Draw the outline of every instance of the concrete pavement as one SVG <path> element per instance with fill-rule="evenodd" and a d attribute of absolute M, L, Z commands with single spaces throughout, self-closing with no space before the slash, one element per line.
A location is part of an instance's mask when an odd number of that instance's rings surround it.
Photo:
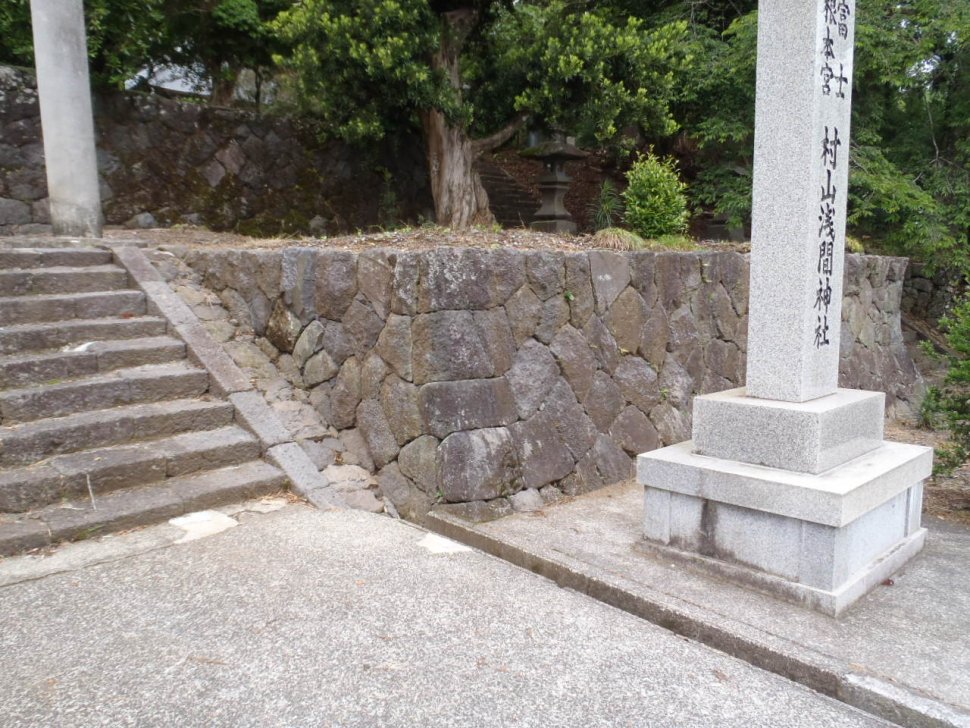
<path fill-rule="evenodd" d="M 896 574 L 891 583 L 876 588 L 837 620 L 696 571 L 681 563 L 649 554 L 637 547 L 642 537 L 643 488 L 632 482 L 613 486 L 531 513 L 521 513 L 487 523 L 471 524 L 439 511 L 430 520 L 431 527 L 611 604 L 906 726 L 970 726 L 970 582 L 967 578 L 970 530 L 935 519 L 925 524 L 930 532 L 923 552 Z"/>
<path fill-rule="evenodd" d="M 185 533 L 171 524 L 76 546 L 50 558 L 20 557 L 0 562 L 0 721 L 3 726 L 96 726 L 100 725 L 263 726 L 873 726 L 886 724 L 853 708 L 482 553 L 389 518 L 348 511 L 321 512 L 302 505 L 288 505 L 270 513 L 230 512 L 195 524 L 193 533 L 239 524 L 216 534 L 179 544 Z"/>

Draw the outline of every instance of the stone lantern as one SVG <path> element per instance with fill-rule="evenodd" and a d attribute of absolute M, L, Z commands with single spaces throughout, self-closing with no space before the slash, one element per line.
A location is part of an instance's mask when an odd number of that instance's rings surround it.
<path fill-rule="evenodd" d="M 529 226 L 534 230 L 557 233 L 574 233 L 577 227 L 564 205 L 564 197 L 571 180 L 565 173 L 564 165 L 567 161 L 585 158 L 588 154 L 559 138 L 543 142 L 522 152 L 523 156 L 542 160 L 547 172 L 539 179 L 539 188 L 541 196 L 541 205 L 535 214 L 534 220 Z"/>

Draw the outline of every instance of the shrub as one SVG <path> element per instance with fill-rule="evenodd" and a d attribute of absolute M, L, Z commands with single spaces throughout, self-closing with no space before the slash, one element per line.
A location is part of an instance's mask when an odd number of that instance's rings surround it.
<path fill-rule="evenodd" d="M 645 239 L 685 233 L 688 221 L 687 200 L 684 191 L 687 187 L 679 178 L 674 161 L 658 159 L 651 151 L 644 155 L 640 155 L 627 174 L 628 186 L 622 196 L 626 205 L 626 224 Z"/>
<path fill-rule="evenodd" d="M 941 385 L 930 389 L 923 404 L 922 413 L 924 421 L 934 426 L 947 428 L 950 440 L 941 447 L 937 448 L 935 469 L 937 473 L 947 474 L 964 463 L 970 456 L 970 296 L 955 306 L 952 312 L 941 320 L 941 325 L 946 334 L 947 343 L 952 351 L 947 356 L 949 368 Z"/>

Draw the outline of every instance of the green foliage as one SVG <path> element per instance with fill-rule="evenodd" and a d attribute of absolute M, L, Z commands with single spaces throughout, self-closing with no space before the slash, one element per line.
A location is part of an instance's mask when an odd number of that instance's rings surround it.
<path fill-rule="evenodd" d="M 680 234 L 686 231 L 688 219 L 687 200 L 685 194 L 686 185 L 680 180 L 675 164 L 672 159 L 662 160 L 651 152 L 638 157 L 627 174 L 628 187 L 623 193 L 626 211 L 626 222 L 635 232 L 646 238 Z"/>
<path fill-rule="evenodd" d="M 680 71 L 691 62 L 682 40 L 686 25 L 674 22 L 652 30 L 636 17 L 614 22 L 610 15 L 565 2 L 473 3 L 460 37 L 434 4 L 419 0 L 306 0 L 283 13 L 273 26 L 293 52 L 276 60 L 293 72 L 297 92 L 305 107 L 324 118 L 336 136 L 355 141 L 378 138 L 403 125 L 414 125 L 431 108 L 444 112 L 453 125 L 473 136 L 485 136 L 502 128 L 518 113 L 527 114 L 546 128 L 566 129 L 599 142 L 616 136 L 625 125 L 636 124 L 663 136 L 677 128 L 669 109 Z M 439 58 L 460 56 L 453 76 Z"/>
<path fill-rule="evenodd" d="M 595 231 L 613 228 L 622 223 L 624 214 L 623 200 L 613 181 L 609 179 L 604 179 L 597 195 L 591 203 L 589 211 Z"/>
<path fill-rule="evenodd" d="M 272 65 L 272 54 L 283 51 L 284 47 L 268 23 L 282 10 L 290 5 L 286 0 L 160 0 L 163 6 L 165 19 L 160 40 L 152 49 L 151 64 L 173 64 L 185 67 L 195 72 L 200 86 L 208 82 L 212 84 L 214 98 L 221 93 L 230 96 L 239 72 L 245 67 L 258 72 Z"/>
<path fill-rule="evenodd" d="M 970 58 L 970 4 L 936 0 L 858 0 L 857 10 L 848 226 L 857 235 L 867 237 L 887 251 L 915 256 L 932 265 L 938 263 L 970 270 Z M 730 12 L 719 12 L 690 27 L 694 53 L 700 60 L 685 79 L 685 92 L 673 112 L 699 147 L 694 164 L 698 171 L 690 190 L 694 201 L 726 215 L 734 226 L 750 220 L 757 14 L 753 11 L 738 15 L 724 30 L 724 21 Z"/>
<path fill-rule="evenodd" d="M 677 92 L 677 81 L 693 59 L 685 42 L 686 24 L 678 21 L 651 28 L 640 18 L 618 16 L 594 5 L 590 9 L 561 0 L 544 3 L 515 3 L 504 7 L 498 2 L 494 21 L 485 32 L 486 43 L 480 47 L 486 55 L 470 67 L 468 77 L 482 83 L 472 100 L 484 119 L 502 123 L 488 112 L 497 99 L 514 98 L 514 110 L 529 112 L 547 127 L 576 133 L 582 143 L 602 144 L 616 138 L 624 127 L 635 125 L 661 137 L 674 132 L 678 126 L 670 111 L 670 104 Z"/>
<path fill-rule="evenodd" d="M 438 107 L 457 117 L 460 110 L 457 97 L 451 92 L 443 76 L 431 68 L 429 60 L 439 44 L 439 24 L 428 3 L 421 0 L 307 0 L 282 13 L 273 25 L 276 32 L 293 50 L 289 55 L 275 58 L 282 67 L 293 72 L 291 79 L 304 109 L 320 117 L 335 136 L 354 142 L 382 138 L 390 129 L 408 123 L 416 109 Z M 367 23 L 360 22 L 361 17 L 369 18 Z"/>
<path fill-rule="evenodd" d="M 159 46 L 164 30 L 163 0 L 87 0 L 84 4 L 91 75 L 94 83 L 99 86 L 120 87 L 144 66 L 149 64 L 153 49 Z M 29 0 L 5 0 L 0 5 L 0 62 L 24 66 L 34 66 Z"/>
<path fill-rule="evenodd" d="M 949 433 L 949 442 L 937 450 L 935 467 L 938 472 L 946 474 L 970 459 L 970 296 L 955 306 L 952 312 L 941 321 L 941 325 L 946 334 L 947 342 L 953 353 L 947 356 L 949 367 L 946 377 L 940 387 L 930 389 L 923 403 L 922 416 L 932 426 L 945 428 Z"/>

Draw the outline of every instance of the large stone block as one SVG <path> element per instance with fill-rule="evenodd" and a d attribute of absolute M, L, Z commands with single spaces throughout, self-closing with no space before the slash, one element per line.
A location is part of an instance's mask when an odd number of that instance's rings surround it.
<path fill-rule="evenodd" d="M 422 312 L 462 309 L 470 310 L 485 309 L 504 304 L 511 294 L 525 283 L 525 267 L 523 257 L 519 252 L 504 250 L 487 251 L 475 248 L 439 248 L 426 252 L 420 259 L 420 275 L 418 285 L 418 310 Z"/>
<path fill-rule="evenodd" d="M 635 354 L 640 347 L 643 334 L 643 327 L 647 317 L 646 305 L 641 297 L 633 287 L 627 287 L 619 296 L 610 307 L 603 320 L 620 349 L 630 354 Z"/>
<path fill-rule="evenodd" d="M 516 348 L 516 343 L 504 308 L 498 307 L 484 311 L 477 311 L 473 314 L 487 353 L 493 363 L 496 377 L 502 375 L 511 367 Z"/>
<path fill-rule="evenodd" d="M 278 299 L 266 327 L 266 337 L 277 349 L 288 353 L 292 351 L 301 332 L 303 327 L 300 319 L 291 312 L 283 301 Z"/>
<path fill-rule="evenodd" d="M 841 389 L 835 394 L 802 403 L 792 403 L 748 397 L 742 388 L 695 397 L 694 401 L 693 442 L 699 454 L 731 460 L 807 473 L 821 473 L 877 448 L 882 444 L 884 393 Z"/>
<path fill-rule="evenodd" d="M 564 375 L 579 400 L 584 400 L 592 386 L 594 376 L 597 369 L 597 364 L 583 336 L 574 328 L 568 325 L 562 328 L 550 345 L 550 349 L 555 356 Z"/>
<path fill-rule="evenodd" d="M 636 407 L 628 406 L 615 420 L 610 429 L 610 437 L 630 455 L 636 455 L 653 450 L 660 446 L 660 438 L 656 429 L 643 412 Z"/>
<path fill-rule="evenodd" d="M 879 448 L 823 473 L 814 474 L 755 465 L 696 454 L 690 440 L 642 455 L 638 459 L 639 481 L 647 486 L 830 526 L 844 526 L 928 477 L 932 470 L 932 448 L 885 441 Z"/>
<path fill-rule="evenodd" d="M 319 321 L 313 320 L 304 329 L 297 340 L 293 350 L 293 357 L 298 366 L 302 367 L 311 356 L 322 348 L 325 332 L 323 325 Z"/>
<path fill-rule="evenodd" d="M 361 393 L 361 399 L 373 399 L 378 397 L 382 385 L 389 372 L 388 367 L 380 356 L 373 352 L 364 358 L 360 371 Z"/>
<path fill-rule="evenodd" d="M 347 251 L 323 250 L 317 252 L 315 287 L 315 309 L 321 316 L 336 321 L 341 319 L 353 300 L 357 290 L 357 255 Z"/>
<path fill-rule="evenodd" d="M 384 326 L 384 322 L 370 306 L 355 300 L 348 307 L 343 317 L 342 322 L 346 333 L 350 340 L 355 352 L 359 356 L 363 356 L 373 348 Z"/>
<path fill-rule="evenodd" d="M 356 418 L 356 410 L 361 400 L 361 379 L 360 364 L 354 356 L 345 361 L 335 379 L 330 397 L 331 407 L 332 425 L 339 430 L 347 429 L 353 426 Z"/>
<path fill-rule="evenodd" d="M 281 285 L 284 301 L 293 312 L 304 322 L 308 321 L 315 313 L 315 292 L 314 288 L 316 255 L 317 251 L 312 248 L 291 247 L 284 250 L 282 256 L 282 272 Z M 234 281 L 234 287 L 247 285 L 248 281 Z"/>
<path fill-rule="evenodd" d="M 430 383 L 421 387 L 418 398 L 420 412 L 426 430 L 437 437 L 442 438 L 456 431 L 478 429 L 511 424 L 517 417 L 512 391 L 507 380 L 503 378 Z"/>
<path fill-rule="evenodd" d="M 358 428 L 366 442 L 368 450 L 376 466 L 380 468 L 395 459 L 399 451 L 397 441 L 380 405 L 376 400 L 364 400 L 357 408 L 357 422 Z"/>
<path fill-rule="evenodd" d="M 632 477 L 634 469 L 633 461 L 610 437 L 600 434 L 590 452 L 600 476 L 605 484 L 612 484 Z"/>
<path fill-rule="evenodd" d="M 658 384 L 657 374 L 645 360 L 634 356 L 623 356 L 614 372 L 613 378 L 626 401 L 638 407 L 642 412 L 647 413 L 664 398 L 664 393 Z M 665 369 L 672 365 L 669 361 Z"/>
<path fill-rule="evenodd" d="M 523 485 L 527 488 L 538 488 L 566 477 L 573 471 L 575 463 L 550 418 L 540 414 L 527 421 L 514 423 L 510 428 L 521 468 Z"/>
<path fill-rule="evenodd" d="M 391 429 L 400 446 L 420 436 L 423 432 L 423 422 L 418 403 L 418 388 L 394 375 L 390 375 L 385 379 L 380 392 L 380 402 Z"/>
<path fill-rule="evenodd" d="M 367 298 L 374 310 L 381 319 L 386 318 L 390 308 L 391 287 L 394 271 L 393 256 L 385 250 L 374 250 L 360 253 L 357 266 L 358 282 L 358 290 Z"/>
<path fill-rule="evenodd" d="M 529 339 L 515 355 L 512 366 L 505 376 L 511 388 L 519 418 L 526 419 L 536 412 L 559 375 L 559 369 L 553 356 L 549 349 L 536 341 Z"/>
<path fill-rule="evenodd" d="M 599 434 L 595 425 L 577 401 L 573 391 L 565 380 L 560 378 L 552 388 L 542 406 L 540 415 L 552 424 L 574 460 L 578 460 L 588 452 Z"/>
<path fill-rule="evenodd" d="M 607 432 L 613 421 L 622 410 L 626 402 L 616 383 L 605 372 L 596 372 L 588 394 L 583 404 L 585 409 L 598 429 L 602 432 Z"/>
<path fill-rule="evenodd" d="M 437 492 L 439 485 L 438 462 L 438 451 L 439 439 L 429 435 L 424 435 L 414 440 L 403 447 L 398 457 L 398 463 L 403 474 L 414 482 L 416 486 L 424 492 L 433 495 Z"/>
<path fill-rule="evenodd" d="M 412 322 L 412 371 L 415 384 L 437 381 L 447 381 L 491 377 L 494 373 L 494 366 L 488 355 L 471 312 L 467 311 L 442 311 L 436 313 L 417 315 Z"/>
<path fill-rule="evenodd" d="M 606 251 L 592 251 L 588 254 L 590 266 L 591 280 L 594 294 L 596 311 L 600 315 L 604 314 L 630 282 L 631 278 L 631 272 L 628 258 L 624 254 Z"/>
<path fill-rule="evenodd" d="M 332 378 L 337 375 L 340 369 L 325 350 L 321 350 L 308 359 L 302 371 L 303 380 L 307 387 L 313 387 Z"/>
<path fill-rule="evenodd" d="M 442 495 L 447 502 L 461 502 L 491 499 L 514 493 L 521 489 L 521 474 L 512 436 L 506 428 L 490 428 L 481 430 L 452 433 L 439 446 L 439 467 Z"/>
<path fill-rule="evenodd" d="M 610 332 L 597 315 L 590 318 L 582 330 L 590 349 L 593 353 L 600 367 L 611 375 L 619 363 L 621 354 L 618 345 Z"/>
<path fill-rule="evenodd" d="M 412 316 L 417 313 L 418 283 L 420 273 L 419 266 L 420 253 L 397 253 L 395 262 L 389 297 L 389 307 L 391 312 L 401 315 Z"/>
<path fill-rule="evenodd" d="M 568 303 L 561 297 L 553 297 L 543 303 L 539 323 L 534 332 L 535 338 L 546 344 L 550 343 L 561 328 L 568 323 L 570 316 Z"/>
<path fill-rule="evenodd" d="M 386 323 L 378 338 L 376 345 L 376 351 L 387 364 L 403 379 L 412 381 L 412 354 L 411 321 L 409 317 L 391 314 L 387 318 Z"/>
<path fill-rule="evenodd" d="M 529 283 L 534 292 L 543 302 L 564 292 L 565 280 L 564 255 L 557 251 L 538 251 L 527 254 L 526 259 L 526 270 Z"/>
<path fill-rule="evenodd" d="M 528 286 L 524 286 L 510 297 L 505 306 L 511 330 L 517 344 L 520 345 L 532 336 L 542 321 L 543 313 L 542 303 Z"/>
<path fill-rule="evenodd" d="M 565 287 L 564 296 L 569 303 L 570 309 L 570 323 L 574 328 L 581 329 L 587 323 L 595 308 L 591 278 L 589 258 L 585 253 L 576 253 L 565 256 Z"/>

